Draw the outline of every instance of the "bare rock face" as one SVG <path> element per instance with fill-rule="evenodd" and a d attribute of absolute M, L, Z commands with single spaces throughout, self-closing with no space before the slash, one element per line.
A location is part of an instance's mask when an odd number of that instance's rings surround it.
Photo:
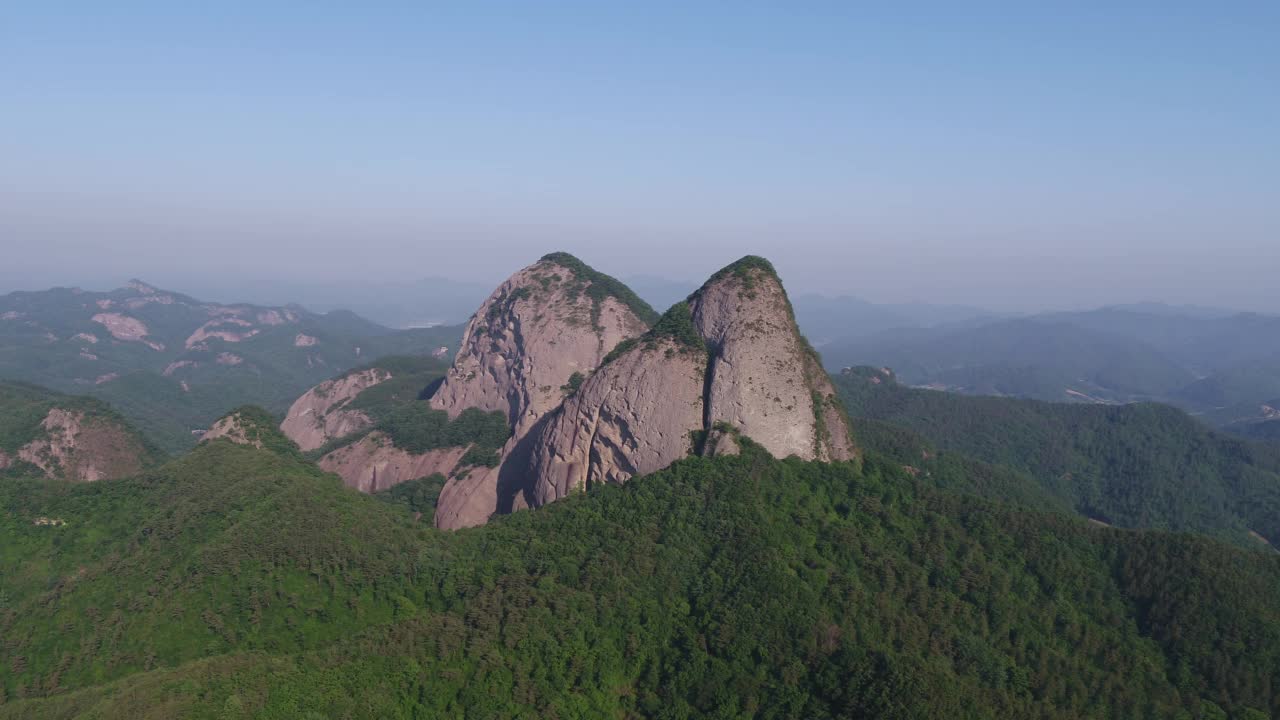
<path fill-rule="evenodd" d="M 702 392 L 707 359 L 704 351 L 686 348 L 668 337 L 651 343 L 639 342 L 597 371 L 549 422 L 534 444 L 531 473 L 534 478 L 528 504 L 536 506 L 606 483 L 621 483 L 633 476 L 655 471 L 690 453 L 695 433 L 703 428 Z"/>
<path fill-rule="evenodd" d="M 317 463 L 321 469 L 338 474 L 346 485 L 367 493 L 379 492 L 400 483 L 438 473 L 448 476 L 456 469 L 467 448 L 463 447 L 444 448 L 416 455 L 396 447 L 381 432 L 373 432 L 356 442 L 327 454 Z M 479 468 L 472 472 L 481 472 L 487 468 Z"/>
<path fill-rule="evenodd" d="M 554 253 L 510 277 L 487 299 L 469 322 L 452 367 L 431 401 L 432 407 L 447 411 L 452 419 L 467 408 L 506 412 L 513 432 L 498 468 L 453 479 L 443 488 L 436 514 L 437 527 L 456 528 L 482 524 L 496 511 L 507 511 L 522 504 L 509 487 L 512 473 L 525 477 L 531 449 L 524 440 L 534 428 L 545 423 L 575 383 L 589 375 L 618 343 L 644 333 L 657 315 L 619 281 L 595 271 L 568 254 Z"/>
<path fill-rule="evenodd" d="M 729 424 L 777 457 L 798 456 L 804 459 L 845 460 L 854 456 L 847 425 L 834 399 L 834 390 L 818 359 L 799 332 L 787 295 L 771 266 L 760 258 L 745 258 L 709 279 L 690 302 L 694 324 L 710 349 L 712 359 L 708 370 L 705 413 L 708 431 L 718 423 Z"/>
<path fill-rule="evenodd" d="M 431 401 L 433 408 L 446 410 L 452 419 L 466 408 L 507 412 L 515 434 L 522 435 L 538 418 L 557 407 L 565 396 L 562 388 L 575 372 L 586 375 L 621 341 L 644 333 L 654 318 L 647 304 L 638 311 L 612 294 L 599 295 L 591 289 L 596 282 L 589 273 L 573 267 L 578 261 L 553 254 L 516 273 L 496 289 L 470 320 L 452 367 Z"/>
<path fill-rule="evenodd" d="M 123 477 L 138 473 L 142 468 L 142 458 L 145 452 L 136 439 L 117 425 L 89 417 L 83 412 L 58 408 L 49 409 L 41 424 L 42 435 L 18 450 L 17 459 L 36 465 L 48 478 L 87 482 Z M 14 461 L 4 455 L 0 468 L 7 466 Z"/>
<path fill-rule="evenodd" d="M 309 390 L 293 403 L 279 429 L 304 451 L 315 450 L 328 442 L 369 427 L 373 424 L 371 419 L 362 411 L 346 409 L 345 405 L 361 392 L 368 388 L 391 379 L 392 375 L 388 370 L 373 368 L 350 373 L 339 378 L 323 382 Z"/>
<path fill-rule="evenodd" d="M 544 426 L 534 442 L 528 481 L 528 504 L 538 506 L 602 483 L 622 483 L 636 475 L 655 471 L 695 451 L 714 456 L 740 452 L 739 433 L 778 457 L 794 455 L 807 460 L 847 460 L 857 456 L 847 422 L 833 389 L 815 354 L 798 331 L 788 298 L 771 265 L 761 258 L 747 257 L 717 273 L 686 302 L 675 305 L 646 336 L 598 369 Z"/>

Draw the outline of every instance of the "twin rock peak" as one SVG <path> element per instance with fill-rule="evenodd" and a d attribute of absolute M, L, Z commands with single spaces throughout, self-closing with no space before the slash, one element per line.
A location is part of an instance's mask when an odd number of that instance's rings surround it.
<path fill-rule="evenodd" d="M 845 461 L 856 456 L 847 421 L 817 356 L 799 332 L 789 300 L 770 262 L 750 255 L 717 272 L 701 288 L 660 316 L 620 281 L 596 271 L 568 253 L 553 253 L 510 277 L 496 289 L 469 321 L 456 360 L 429 403 L 455 418 L 467 408 L 505 412 L 512 431 L 496 468 L 476 468 L 450 478 L 440 496 L 435 517 L 437 527 L 452 529 L 484 524 L 492 515 L 545 504 L 604 483 L 618 483 L 660 469 L 693 452 L 709 455 L 738 452 L 738 437 L 746 436 L 776 457 Z"/>

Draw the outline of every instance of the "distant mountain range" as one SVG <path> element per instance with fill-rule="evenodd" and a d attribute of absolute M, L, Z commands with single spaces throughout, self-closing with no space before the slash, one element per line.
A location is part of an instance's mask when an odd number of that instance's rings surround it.
<path fill-rule="evenodd" d="M 905 383 L 972 394 L 1002 395 L 1060 401 L 1112 403 L 1153 400 L 1173 403 L 1222 426 L 1267 419 L 1269 402 L 1280 395 L 1280 316 L 1147 305 L 1132 307 L 1110 307 L 1086 312 L 1048 313 L 1026 317 L 979 320 L 928 328 L 908 327 L 847 336 L 821 347 L 828 368 L 868 365 L 891 367 Z"/>
<path fill-rule="evenodd" d="M 86 394 L 107 400 L 169 452 L 184 449 L 195 443 L 193 434 L 236 405 L 252 402 L 282 412 L 303 390 L 330 376 L 383 355 L 402 353 L 447 355 L 456 348 L 460 327 L 393 330 L 346 311 L 314 313 L 298 305 L 270 306 L 210 303 L 135 280 L 116 290 L 96 292 L 70 287 L 37 292 L 15 292 L 0 297 L 0 379 L 32 382 L 58 391 Z"/>

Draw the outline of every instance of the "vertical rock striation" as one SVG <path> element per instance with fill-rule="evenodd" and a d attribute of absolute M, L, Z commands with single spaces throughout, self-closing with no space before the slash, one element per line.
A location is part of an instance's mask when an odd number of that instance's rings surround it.
<path fill-rule="evenodd" d="M 611 350 L 621 342 L 644 333 L 656 318 L 654 311 L 619 281 L 597 272 L 569 254 L 553 253 L 508 278 L 482 305 L 469 322 L 452 368 L 430 401 L 433 408 L 447 411 L 452 419 L 468 408 L 506 412 L 513 432 L 498 468 L 479 468 L 450 479 L 441 494 L 435 518 L 437 527 L 455 528 L 483 524 L 493 512 L 508 511 L 529 503 L 522 486 L 528 470 L 529 448 L 526 439 L 560 405 L 574 383 L 591 374 Z"/>

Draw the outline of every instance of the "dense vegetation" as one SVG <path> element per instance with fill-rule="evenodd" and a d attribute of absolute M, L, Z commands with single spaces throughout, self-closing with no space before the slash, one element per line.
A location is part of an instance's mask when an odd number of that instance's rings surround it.
<path fill-rule="evenodd" d="M 472 445 L 475 457 L 471 459 L 472 452 L 468 452 L 468 458 L 478 464 L 493 466 L 497 464 L 497 452 L 511 435 L 505 413 L 498 411 L 485 412 L 476 408 L 467 408 L 451 421 L 446 411 L 433 409 L 426 402 L 418 402 L 396 410 L 374 427 L 388 435 L 396 446 L 412 453 L 421 453 L 435 449 Z"/>
<path fill-rule="evenodd" d="M 625 306 L 642 321 L 651 326 L 658 320 L 659 315 L 651 306 L 637 295 L 624 283 L 609 275 L 601 273 L 567 252 L 553 252 L 542 257 L 540 261 L 553 263 L 571 271 L 576 279 L 566 287 L 566 291 L 571 297 L 584 292 L 593 302 L 592 325 L 598 327 L 599 306 L 607 297 L 613 297 Z"/>
<path fill-rule="evenodd" d="M 1280 441 L 1280 420 L 1276 419 L 1228 426 L 1226 430 L 1248 437 L 1268 441 Z"/>
<path fill-rule="evenodd" d="M 444 475 L 438 473 L 408 481 L 376 493 L 374 497 L 406 509 L 420 519 L 424 519 L 429 522 L 434 514 L 440 494 L 448 479 Z"/>
<path fill-rule="evenodd" d="M 1201 538 L 1098 528 L 1069 516 L 1030 512 L 933 489 L 873 454 L 861 465 L 773 461 L 748 443 L 743 456 L 684 460 L 668 470 L 467 531 L 444 534 L 414 522 L 402 508 L 353 492 L 291 457 L 214 442 L 140 479 L 81 486 L 0 482 L 0 632 L 7 662 L 0 669 L 0 718 L 93 716 L 103 718 L 485 717 L 1038 718 L 1255 718 L 1280 714 L 1280 558 L 1233 549 Z M 32 517 L 57 517 L 63 526 L 33 526 Z"/>
<path fill-rule="evenodd" d="M 1087 516 L 1116 526 L 1202 532 L 1242 544 L 1257 545 L 1251 531 L 1269 539 L 1280 538 L 1280 448 L 1243 441 L 1216 433 L 1176 408 L 1153 404 L 1114 406 L 1059 404 L 999 397 L 975 397 L 904 387 L 883 370 L 857 367 L 834 378 L 843 402 L 854 417 L 883 421 L 910 429 L 940 448 L 1025 473 L 1061 503 Z M 858 423 L 854 431 L 865 443 L 881 438 Z"/>
<path fill-rule="evenodd" d="M 625 339 L 618 343 L 602 360 L 601 366 L 606 365 L 637 346 L 644 346 L 646 350 L 657 349 L 658 341 L 665 339 L 673 341 L 682 352 L 695 352 L 706 353 L 709 348 L 694 324 L 690 306 L 686 300 L 672 305 L 644 335 Z"/>
<path fill-rule="evenodd" d="M 382 432 L 397 448 L 416 454 L 442 448 L 471 446 L 460 460 L 460 466 L 496 466 L 500 458 L 498 453 L 511 434 L 505 413 L 498 411 L 485 412 L 476 408 L 465 409 L 451 421 L 446 411 L 434 409 L 426 401 L 415 401 L 380 409 L 376 423 L 370 428 L 327 443 L 322 447 L 307 453 L 307 457 L 314 459 L 356 442 L 373 432 Z"/>

